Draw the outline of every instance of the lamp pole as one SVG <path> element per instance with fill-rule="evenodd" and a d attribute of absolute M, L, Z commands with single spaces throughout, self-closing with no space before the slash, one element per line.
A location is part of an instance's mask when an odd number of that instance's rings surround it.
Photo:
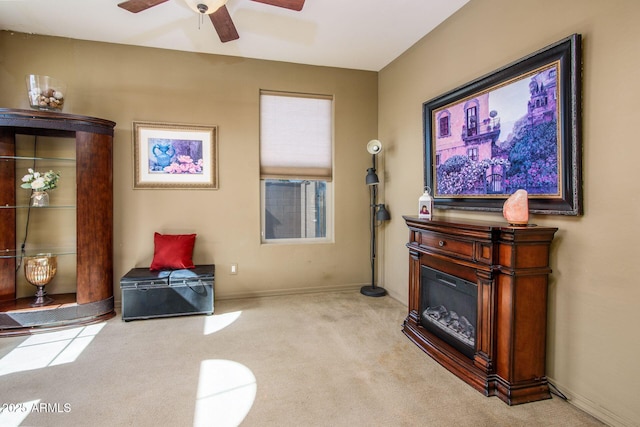
<path fill-rule="evenodd" d="M 386 295 L 386 292 L 384 288 L 376 287 L 375 282 L 376 239 L 376 209 L 378 209 L 377 198 L 377 186 L 379 182 L 376 172 L 376 154 L 381 148 L 380 146 L 372 155 L 372 168 L 368 169 L 367 172 L 366 183 L 368 184 L 370 193 L 370 242 L 371 284 L 368 286 L 363 286 L 360 291 L 364 295 L 374 297 L 380 297 Z M 388 213 L 384 207 L 384 205 L 381 205 L 381 212 L 384 208 L 384 216 L 383 220 L 388 220 Z"/>

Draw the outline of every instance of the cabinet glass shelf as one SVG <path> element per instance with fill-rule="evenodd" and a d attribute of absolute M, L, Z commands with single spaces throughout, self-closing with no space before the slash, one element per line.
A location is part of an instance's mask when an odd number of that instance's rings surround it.
<path fill-rule="evenodd" d="M 74 205 L 52 205 L 46 206 L 36 207 L 29 205 L 18 205 L 14 206 L 6 205 L 1 205 L 0 209 L 20 209 L 31 208 L 39 210 L 42 209 L 74 209 L 77 207 Z"/>
<path fill-rule="evenodd" d="M 75 248 L 63 247 L 41 247 L 39 248 L 29 248 L 24 250 L 24 252 L 20 251 L 21 250 L 9 249 L 0 251 L 0 259 L 4 259 L 19 258 L 29 257 L 46 254 L 47 255 L 56 256 L 71 255 L 76 254 Z"/>
<path fill-rule="evenodd" d="M 0 160 L 28 161 L 51 161 L 70 162 L 74 162 L 77 160 L 74 158 L 67 158 L 45 157 L 21 156 L 0 156 Z"/>

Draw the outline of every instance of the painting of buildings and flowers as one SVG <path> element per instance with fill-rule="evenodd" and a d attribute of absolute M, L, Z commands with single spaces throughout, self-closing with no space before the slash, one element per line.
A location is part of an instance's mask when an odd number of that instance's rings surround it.
<path fill-rule="evenodd" d="M 203 141 L 199 140 L 166 139 L 160 138 L 149 138 L 148 143 L 149 151 L 148 155 L 149 161 L 149 174 L 203 174 Z"/>
<path fill-rule="evenodd" d="M 434 146 L 433 152 L 435 196 L 448 197 L 500 196 L 509 195 L 519 189 L 524 189 L 532 196 L 558 196 L 561 190 L 559 165 L 561 144 L 558 129 L 558 64 L 554 63 L 502 85 L 433 111 L 431 115 Z"/>

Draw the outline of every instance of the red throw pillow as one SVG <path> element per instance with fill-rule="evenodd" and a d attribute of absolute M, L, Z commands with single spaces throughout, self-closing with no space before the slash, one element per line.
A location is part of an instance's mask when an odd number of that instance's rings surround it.
<path fill-rule="evenodd" d="M 192 258 L 193 250 L 196 238 L 196 234 L 178 235 L 163 235 L 156 232 L 154 235 L 154 257 L 150 267 L 151 271 L 157 270 L 195 268 Z"/>

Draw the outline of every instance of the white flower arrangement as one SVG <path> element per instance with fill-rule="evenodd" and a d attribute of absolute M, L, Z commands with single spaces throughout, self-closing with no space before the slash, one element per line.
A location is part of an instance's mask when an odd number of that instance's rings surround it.
<path fill-rule="evenodd" d="M 21 188 L 30 189 L 34 191 L 45 191 L 55 189 L 60 176 L 60 172 L 54 172 L 51 170 L 47 172 L 41 173 L 29 168 L 28 171 L 29 173 L 23 176 L 22 181 Z"/>

